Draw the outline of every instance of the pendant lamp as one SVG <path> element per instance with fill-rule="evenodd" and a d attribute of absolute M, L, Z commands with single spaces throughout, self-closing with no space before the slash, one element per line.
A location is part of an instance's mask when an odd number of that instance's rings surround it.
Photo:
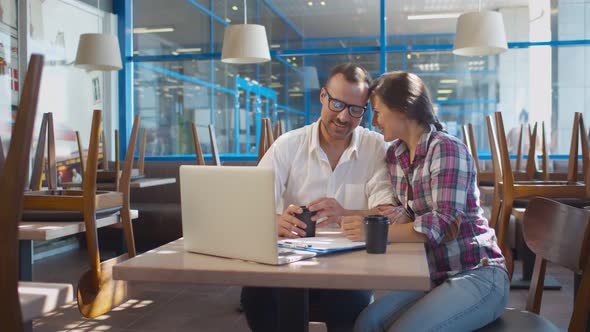
<path fill-rule="evenodd" d="M 225 28 L 221 60 L 223 62 L 233 64 L 249 64 L 260 63 L 270 61 L 270 55 L 265 27 L 261 25 L 253 24 L 247 24 L 247 7 L 246 0 L 244 0 L 244 24 L 239 24 L 231 25 Z"/>
<path fill-rule="evenodd" d="M 115 35 L 100 33 L 86 33 L 80 35 L 80 37 L 75 62 L 74 60 L 74 65 L 88 71 L 114 71 L 122 69 L 122 65 L 121 56 L 118 39 Z M 97 9 L 100 10 L 100 0 L 97 0 Z"/>
<path fill-rule="evenodd" d="M 480 1 L 478 12 L 471 12 L 462 14 L 457 21 L 456 32 L 453 51 L 454 54 L 462 56 L 482 56 L 498 54 L 503 52 L 508 49 L 502 14 L 498 12 L 485 10 L 481 12 L 481 0 Z"/>

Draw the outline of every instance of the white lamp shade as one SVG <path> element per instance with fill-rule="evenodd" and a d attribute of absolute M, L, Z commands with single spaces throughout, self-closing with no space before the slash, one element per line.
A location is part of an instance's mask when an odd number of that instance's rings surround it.
<path fill-rule="evenodd" d="M 307 90 L 318 89 L 320 88 L 319 83 L 318 75 L 316 67 L 310 66 L 306 66 L 302 68 L 303 72 L 304 86 Z"/>
<path fill-rule="evenodd" d="M 108 34 L 90 33 L 82 34 L 80 36 L 75 63 L 76 66 L 90 71 L 94 70 L 101 71 L 112 71 L 122 69 L 122 64 L 120 50 L 117 36 Z"/>
<path fill-rule="evenodd" d="M 250 64 L 270 61 L 270 55 L 265 27 L 261 25 L 251 24 L 238 24 L 232 25 L 225 28 L 221 60 L 222 62 L 236 64 Z"/>
<path fill-rule="evenodd" d="M 475 12 L 465 13 L 458 17 L 453 53 L 457 55 L 466 56 L 481 56 L 497 54 L 507 50 L 507 43 L 502 14 L 498 12 L 490 11 Z"/>

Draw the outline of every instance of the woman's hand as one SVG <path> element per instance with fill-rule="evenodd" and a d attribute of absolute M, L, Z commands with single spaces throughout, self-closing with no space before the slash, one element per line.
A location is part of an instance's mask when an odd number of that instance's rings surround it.
<path fill-rule="evenodd" d="M 402 206 L 393 206 L 387 205 L 385 206 L 381 206 L 377 207 L 381 214 L 389 218 L 390 222 L 393 224 L 403 224 L 413 222 L 408 216 L 405 210 Z"/>
<path fill-rule="evenodd" d="M 353 241 L 365 241 L 364 222 L 364 216 L 346 216 L 342 218 L 341 225 L 341 229 L 347 238 Z"/>
<path fill-rule="evenodd" d="M 289 205 L 282 215 L 277 216 L 278 235 L 279 237 L 294 238 L 304 237 L 306 233 L 304 229 L 306 228 L 306 224 L 302 221 L 295 217 L 295 214 L 303 213 L 303 211 L 299 206 L 293 205 Z"/>

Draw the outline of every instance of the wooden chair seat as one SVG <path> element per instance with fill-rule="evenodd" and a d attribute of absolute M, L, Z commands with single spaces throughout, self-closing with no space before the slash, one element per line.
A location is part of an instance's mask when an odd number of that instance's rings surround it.
<path fill-rule="evenodd" d="M 24 200 L 24 210 L 43 210 L 66 211 L 73 211 L 82 213 L 84 211 L 83 190 L 46 190 L 48 191 L 29 192 L 25 193 Z M 101 210 L 115 208 L 121 208 L 123 205 L 123 193 L 119 192 L 101 191 L 97 191 L 94 199 L 96 209 Z"/>
<path fill-rule="evenodd" d="M 97 183 L 102 183 L 107 182 L 109 183 L 117 181 L 121 174 L 121 171 L 111 170 L 97 170 Z M 140 179 L 145 178 L 145 175 L 140 173 L 140 169 L 133 168 L 131 172 L 131 181 L 137 180 Z"/>
<path fill-rule="evenodd" d="M 84 221 L 84 217 L 82 212 L 78 211 L 71 211 L 49 210 L 24 210 L 22 216 L 22 221 L 32 222 L 36 221 L 49 222 L 69 222 Z M 117 213 L 121 208 L 121 206 L 116 206 L 114 207 L 101 209 L 97 209 L 95 215 L 96 219 L 100 219 L 105 218 Z"/>
<path fill-rule="evenodd" d="M 541 332 L 559 332 L 561 330 L 548 320 L 541 316 L 527 311 L 510 308 L 507 308 L 499 319 L 481 329 L 476 331 L 483 332 L 491 331 L 500 332 L 524 332 L 528 331 Z"/>

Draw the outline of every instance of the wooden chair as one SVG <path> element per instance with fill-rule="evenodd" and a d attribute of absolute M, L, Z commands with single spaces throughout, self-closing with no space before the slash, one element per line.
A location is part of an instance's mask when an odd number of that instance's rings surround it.
<path fill-rule="evenodd" d="M 478 185 L 480 187 L 480 191 L 483 187 L 493 187 L 494 183 L 494 175 L 493 171 L 483 171 L 480 166 L 480 162 L 475 141 L 475 137 L 472 123 L 467 124 L 462 126 L 463 140 L 469 151 L 470 151 L 475 163 L 477 173 Z"/>
<path fill-rule="evenodd" d="M 257 162 L 258 164 L 266 152 L 270 147 L 274 141 L 273 134 L 270 124 L 270 118 L 261 118 L 261 130 L 258 148 L 258 153 Z"/>
<path fill-rule="evenodd" d="M 82 145 L 80 133 L 79 131 L 75 131 L 76 138 L 80 161 L 80 170 L 81 174 L 85 174 L 85 166 L 84 153 Z"/>
<path fill-rule="evenodd" d="M 55 155 L 55 146 L 53 116 L 51 112 L 44 114 L 43 114 L 35 155 L 31 179 L 29 189 L 33 191 L 37 191 L 41 190 L 43 172 L 45 172 L 48 189 L 57 189 L 57 173 Z M 47 159 L 45 159 L 45 148 L 47 145 Z"/>
<path fill-rule="evenodd" d="M 215 129 L 213 125 L 209 124 L 208 128 L 209 128 L 210 143 L 211 145 L 212 155 L 213 161 L 215 166 L 221 166 L 221 162 L 220 159 L 216 140 Z"/>
<path fill-rule="evenodd" d="M 547 262 L 558 264 L 575 272 L 582 272 L 582 281 L 576 292 L 576 298 L 568 331 L 584 331 L 590 310 L 590 211 L 573 207 L 544 198 L 536 198 L 530 201 L 524 216 L 524 237 L 527 244 L 536 255 L 532 282 L 527 299 L 526 311 L 507 309 L 500 318 L 479 331 L 560 331 L 556 326 L 539 315 L 541 307 L 544 280 Z"/>
<path fill-rule="evenodd" d="M 126 296 L 126 283 L 112 280 L 111 269 L 114 264 L 135 255 L 135 251 L 129 206 L 129 198 L 131 171 L 140 117 L 136 117 L 121 177 L 120 188 L 121 192 L 96 192 L 96 182 L 98 163 L 99 135 L 101 124 L 101 111 L 95 111 L 93 116 L 91 134 L 83 186 L 83 190 L 51 190 L 43 192 L 30 192 L 25 195 L 25 208 L 33 210 L 54 210 L 82 214 L 86 230 L 86 238 L 88 249 L 90 270 L 81 277 L 77 291 L 78 306 L 80 311 L 84 316 L 92 318 L 103 314 L 124 301 Z M 129 253 L 101 263 L 99 254 L 96 224 L 96 214 L 101 211 L 109 213 L 119 212 L 122 221 L 128 252 Z"/>
<path fill-rule="evenodd" d="M 273 136 L 275 140 L 285 132 L 285 129 L 283 121 L 279 120 L 277 120 L 273 128 Z"/>
<path fill-rule="evenodd" d="M 119 185 L 118 180 L 121 176 L 120 171 L 119 141 L 118 130 L 115 130 L 115 170 L 111 170 L 108 168 L 99 169 L 97 175 L 97 182 L 109 182 L 113 183 L 117 186 Z M 133 180 L 142 178 L 145 176 L 144 172 L 145 150 L 147 135 L 146 128 L 142 129 L 139 152 L 139 157 L 137 163 L 137 168 L 132 168 L 131 173 L 131 179 Z M 102 163 L 105 164 L 104 160 L 107 160 L 106 164 L 108 164 L 108 155 L 106 146 L 104 143 L 102 149 L 104 158 Z M 131 153 L 135 153 L 134 149 Z"/>
<path fill-rule="evenodd" d="M 15 125 L 8 152 L 4 165 L 1 170 L 0 179 L 0 237 L 0 271 L 0 320 L 3 330 L 16 332 L 23 331 L 23 319 L 18 291 L 18 274 L 19 268 L 18 247 L 18 223 L 20 222 L 23 204 L 23 196 L 28 171 L 29 157 L 36 113 L 44 56 L 33 54 L 30 60 L 16 117 Z"/>
<path fill-rule="evenodd" d="M 582 183 L 573 182 L 545 181 L 515 181 L 511 167 L 508 152 L 502 120 L 501 113 L 496 112 L 494 116 L 487 116 L 488 132 L 494 167 L 495 180 L 494 197 L 494 203 L 492 209 L 492 216 L 490 222 L 490 226 L 496 228 L 498 241 L 500 247 L 507 260 L 507 267 L 512 277 L 513 266 L 512 255 L 507 243 L 507 234 L 510 216 L 513 212 L 513 208 L 515 199 L 524 198 L 529 199 L 536 196 L 555 198 L 561 198 L 586 199 L 586 186 Z M 576 125 L 574 129 L 576 134 L 579 127 Z M 495 126 L 492 124 L 495 120 Z"/>
<path fill-rule="evenodd" d="M 492 192 L 495 181 L 494 176 L 494 171 L 485 171 L 481 170 L 475 139 L 473 127 L 471 123 L 462 126 L 463 140 L 464 143 L 470 151 L 475 162 L 478 180 L 478 185 L 481 192 Z M 527 169 L 530 168 L 529 164 L 533 164 L 533 171 L 531 175 L 529 172 L 521 172 L 521 165 L 523 158 L 522 149 L 524 130 L 524 125 L 521 125 L 519 136 L 517 157 L 516 158 L 515 168 L 513 174 L 516 180 L 533 180 L 535 176 L 534 157 L 535 149 L 529 149 L 527 163 Z M 536 130 L 535 133 L 529 133 L 529 136 L 536 135 Z"/>
<path fill-rule="evenodd" d="M 3 145 L 1 137 L 0 138 L 0 171 L 3 167 L 5 162 L 5 157 L 3 149 Z"/>
<path fill-rule="evenodd" d="M 143 128 L 141 132 L 140 146 L 139 149 L 139 157 L 137 162 L 137 166 L 138 172 L 140 176 L 144 176 L 145 175 L 144 171 L 145 159 L 145 151 L 147 136 L 147 132 L 146 128 Z M 116 138 L 118 141 L 118 136 L 116 133 Z M 119 159 L 118 157 L 117 160 Z"/>
<path fill-rule="evenodd" d="M 197 131 L 196 125 L 193 121 L 192 126 L 192 130 L 193 142 L 195 150 L 197 165 L 206 165 L 205 163 L 203 154 Z"/>

